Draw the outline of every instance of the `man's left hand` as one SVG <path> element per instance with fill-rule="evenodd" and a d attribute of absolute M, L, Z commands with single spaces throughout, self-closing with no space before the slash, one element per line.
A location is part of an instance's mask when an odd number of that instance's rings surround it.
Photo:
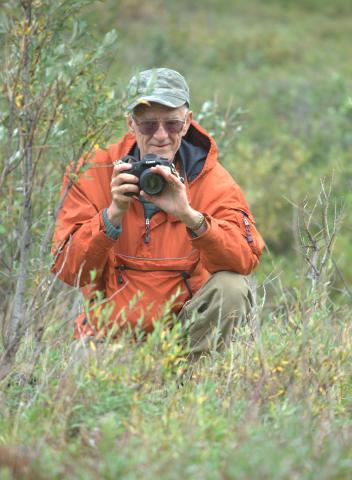
<path fill-rule="evenodd" d="M 140 192 L 146 200 L 151 202 L 165 212 L 178 218 L 188 226 L 195 224 L 199 218 L 199 212 L 193 209 L 190 204 L 187 195 L 186 187 L 182 182 L 178 174 L 174 174 L 170 169 L 165 166 L 159 165 L 151 168 L 151 171 L 160 175 L 165 179 L 166 185 L 163 191 L 158 195 L 149 195 L 142 191 Z"/>

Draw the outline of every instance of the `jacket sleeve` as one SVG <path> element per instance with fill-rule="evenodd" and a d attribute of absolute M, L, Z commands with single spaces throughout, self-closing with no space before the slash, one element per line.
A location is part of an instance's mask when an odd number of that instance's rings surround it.
<path fill-rule="evenodd" d="M 214 170 L 204 177 L 201 190 L 203 193 L 200 200 L 192 202 L 192 206 L 198 209 L 205 215 L 208 229 L 201 236 L 193 238 L 192 242 L 195 248 L 199 249 L 201 262 L 210 273 L 227 269 L 247 276 L 258 265 L 260 256 L 265 246 L 264 241 L 255 226 L 254 220 L 244 196 L 238 185 L 233 180 L 226 170 L 219 165 Z"/>
<path fill-rule="evenodd" d="M 51 269 L 63 281 L 73 286 L 83 286 L 93 283 L 91 271 L 95 270 L 94 283 L 99 285 L 111 248 L 115 244 L 115 240 L 106 235 L 101 206 L 94 198 L 95 192 L 98 190 L 95 177 L 91 175 L 82 175 L 83 178 L 73 183 L 68 190 L 59 213 L 55 228 L 52 251 L 54 258 L 54 264 Z M 61 192 L 63 196 L 67 188 L 69 178 L 66 174 Z"/>

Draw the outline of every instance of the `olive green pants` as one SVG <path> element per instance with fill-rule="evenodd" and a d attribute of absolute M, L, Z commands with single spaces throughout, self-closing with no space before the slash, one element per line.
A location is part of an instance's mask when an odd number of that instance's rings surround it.
<path fill-rule="evenodd" d="M 185 325 L 185 339 L 188 343 L 191 358 L 197 359 L 204 353 L 222 350 L 230 345 L 235 327 L 246 323 L 250 317 L 253 305 L 253 298 L 247 278 L 239 274 L 227 271 L 222 271 L 213 274 L 203 286 L 190 300 L 186 302 L 178 315 L 178 319 Z"/>

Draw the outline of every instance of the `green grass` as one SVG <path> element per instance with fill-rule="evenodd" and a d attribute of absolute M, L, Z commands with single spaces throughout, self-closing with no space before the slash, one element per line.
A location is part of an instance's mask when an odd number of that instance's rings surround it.
<path fill-rule="evenodd" d="M 351 408 L 351 330 L 346 322 L 346 312 L 327 310 L 304 314 L 292 311 L 288 318 L 268 318 L 262 327 L 256 322 L 239 330 L 229 351 L 224 354 L 215 354 L 194 366 L 192 379 L 186 374 L 188 365 L 180 355 L 174 355 L 177 336 L 161 325 L 144 343 L 134 344 L 126 336 L 111 344 L 81 346 L 72 344 L 67 332 L 53 331 L 45 337 L 44 348 L 31 375 L 28 369 L 32 358 L 30 341 L 23 347 L 21 359 L 16 368 L 2 385 L 0 428 L 2 445 L 16 445 L 19 465 L 26 464 L 20 446 L 26 445 L 32 459 L 25 474 L 45 478 L 154 478 L 245 479 L 249 478 L 286 479 L 299 478 L 348 479 L 351 472 L 350 444 L 352 439 Z"/>
<path fill-rule="evenodd" d="M 92 34 L 101 38 L 109 28 L 117 28 L 119 38 L 109 76 L 121 93 L 131 74 L 140 69 L 161 65 L 179 69 L 188 79 L 192 93 L 192 107 L 198 116 L 207 101 L 212 101 L 202 123 L 214 132 L 221 151 L 221 159 L 244 190 L 268 247 L 257 274 L 259 314 L 253 323 L 239 330 L 229 352 L 209 356 L 193 367 L 191 379 L 187 362 L 177 348 L 177 329 L 171 332 L 162 325 L 145 342 L 133 343 L 127 334 L 111 344 L 81 346 L 71 340 L 76 294 L 57 286 L 47 301 L 42 297 L 51 273 L 38 269 L 34 252 L 39 251 L 41 236 L 49 224 L 48 210 L 53 210 L 68 150 L 61 155 L 48 153 L 36 180 L 41 196 L 34 206 L 34 239 L 28 290 L 35 300 L 33 319 L 44 326 L 44 337 L 39 344 L 29 330 L 10 375 L 0 383 L 0 478 L 67 479 L 250 479 L 351 479 L 352 407 L 352 333 L 350 323 L 352 274 L 350 267 L 352 256 L 350 210 L 351 203 L 352 97 L 352 72 L 351 13 L 348 2 L 308 0 L 283 1 L 205 0 L 201 2 L 169 1 L 106 0 L 86 9 L 84 15 Z M 312 210 L 321 189 L 320 177 L 333 178 L 327 221 L 332 229 L 335 203 L 339 211 L 345 206 L 332 255 L 314 287 L 298 241 L 297 214 L 302 222 Z M 3 198 L 1 212 L 8 212 L 2 229 L 4 258 L 16 258 L 17 232 L 12 226 L 20 211 L 21 202 L 15 178 L 9 181 L 9 195 Z M 324 254 L 322 205 L 311 218 L 319 239 L 320 257 Z M 2 275 L 0 287 L 6 293 L 12 277 Z M 0 273 L 17 270 L 2 265 Z M 118 137 L 124 128 L 115 126 Z"/>

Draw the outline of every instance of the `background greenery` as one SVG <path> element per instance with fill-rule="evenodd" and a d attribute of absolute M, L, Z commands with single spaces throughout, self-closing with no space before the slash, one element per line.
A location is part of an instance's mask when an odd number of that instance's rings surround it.
<path fill-rule="evenodd" d="M 0 478 L 143 478 L 272 479 L 351 478 L 350 446 L 352 441 L 351 406 L 351 257 L 352 146 L 351 9 L 348 1 L 300 0 L 204 0 L 200 2 L 157 0 L 108 0 L 101 2 L 60 0 L 69 13 L 63 22 L 62 9 L 52 13 L 52 28 L 58 32 L 46 46 L 45 66 L 31 93 L 40 98 L 42 85 L 58 78 L 63 89 L 70 85 L 58 111 L 56 126 L 45 144 L 45 128 L 54 100 L 48 103 L 37 143 L 46 147 L 36 172 L 33 194 L 32 244 L 26 287 L 26 318 L 35 319 L 24 338 L 11 372 L 0 384 Z M 178 69 L 190 83 L 193 113 L 215 135 L 223 162 L 243 188 L 268 247 L 256 275 L 258 310 L 253 324 L 236 333 L 236 341 L 225 355 L 209 357 L 195 367 L 192 378 L 177 346 L 178 327 L 171 332 L 161 324 L 145 343 L 135 345 L 127 335 L 114 344 L 80 346 L 71 343 L 72 323 L 77 307 L 77 293 L 51 283 L 49 242 L 64 167 L 78 156 L 82 145 L 87 149 L 113 141 L 124 132 L 124 120 L 120 107 L 126 84 L 133 73 L 156 65 Z M 0 292 L 4 308 L 11 306 L 19 262 L 18 244 L 21 238 L 22 180 L 21 164 L 3 182 L 0 203 Z M 319 261 L 328 250 L 326 233 L 333 230 L 335 209 L 343 211 L 332 253 L 315 278 L 299 239 L 307 241 L 307 232 L 297 228 L 310 218 Z M 9 143 L 5 88 L 1 92 L 1 171 L 6 161 Z M 321 178 L 332 188 L 327 200 L 322 193 Z M 95 129 L 109 119 L 102 136 Z M 17 65 L 3 62 L 5 74 Z M 0 33 L 7 30 L 0 14 Z M 7 2 L 15 11 L 20 2 Z M 35 1 L 38 9 L 48 2 Z M 117 36 L 107 33 L 116 28 Z M 22 99 L 17 97 L 19 111 Z"/>

